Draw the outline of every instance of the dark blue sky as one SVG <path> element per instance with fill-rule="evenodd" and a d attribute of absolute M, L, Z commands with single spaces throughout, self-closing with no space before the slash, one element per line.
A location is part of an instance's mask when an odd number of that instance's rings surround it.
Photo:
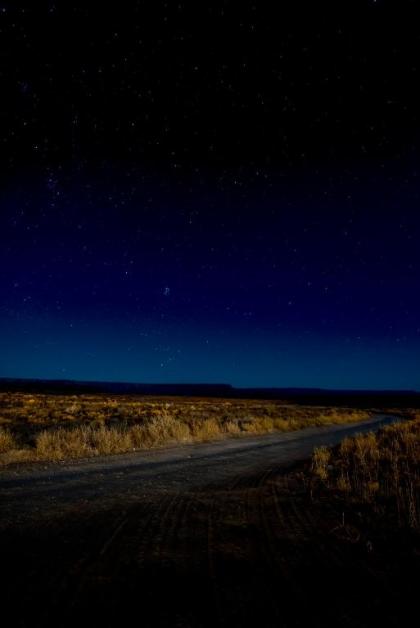
<path fill-rule="evenodd" d="M 278 16 L 245 2 L 239 14 L 227 1 L 198 9 L 187 3 L 173 7 L 157 2 L 152 10 L 140 2 L 118 12 L 105 9 L 99 25 L 96 12 L 83 5 L 60 9 L 60 4 L 5 6 L 0 16 L 2 32 L 10 36 L 5 45 L 2 164 L 0 199 L 0 376 L 160 382 L 225 382 L 240 386 L 319 386 L 333 388 L 420 388 L 420 326 L 419 99 L 414 86 L 420 69 L 411 2 L 382 2 L 329 3 L 303 24 L 291 9 Z M 69 19 L 78 31 L 77 46 L 68 37 Z"/>

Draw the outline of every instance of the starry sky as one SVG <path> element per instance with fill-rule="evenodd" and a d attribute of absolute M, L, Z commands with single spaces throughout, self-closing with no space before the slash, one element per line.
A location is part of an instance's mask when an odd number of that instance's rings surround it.
<path fill-rule="evenodd" d="M 224 382 L 239 386 L 281 386 L 343 388 L 420 389 L 420 209 L 420 40 L 414 0 L 353 0 L 309 2 L 149 1 L 122 3 L 58 2 L 0 2 L 0 376 L 147 382 Z"/>

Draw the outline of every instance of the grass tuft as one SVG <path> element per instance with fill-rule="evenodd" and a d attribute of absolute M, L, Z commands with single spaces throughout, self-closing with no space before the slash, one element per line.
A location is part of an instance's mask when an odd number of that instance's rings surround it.
<path fill-rule="evenodd" d="M 315 476 L 319 478 L 320 480 L 325 481 L 328 479 L 328 467 L 331 456 L 331 451 L 327 447 L 323 446 L 321 447 L 315 448 L 312 459 L 312 470 Z"/>
<path fill-rule="evenodd" d="M 9 429 L 5 428 L 0 428 L 0 453 L 9 452 L 7 451 L 13 450 L 17 448 L 17 444 L 14 436 Z"/>

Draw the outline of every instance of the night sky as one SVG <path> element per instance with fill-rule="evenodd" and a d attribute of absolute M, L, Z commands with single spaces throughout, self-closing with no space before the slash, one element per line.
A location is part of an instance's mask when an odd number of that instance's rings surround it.
<path fill-rule="evenodd" d="M 314 2 L 149 1 L 124 3 L 56 2 L 0 2 L 0 376 L 153 382 L 224 382 L 239 386 L 307 386 L 333 388 L 420 388 L 420 90 L 420 34 L 414 0 Z"/>

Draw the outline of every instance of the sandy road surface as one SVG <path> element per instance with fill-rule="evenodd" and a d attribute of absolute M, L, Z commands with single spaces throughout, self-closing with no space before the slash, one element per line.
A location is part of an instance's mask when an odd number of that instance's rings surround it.
<path fill-rule="evenodd" d="M 373 549 L 366 539 L 335 533 L 343 515 L 332 505 L 312 504 L 298 475 L 286 471 L 291 464 L 308 456 L 315 445 L 336 443 L 347 434 L 374 429 L 394 419 L 382 416 L 363 424 L 315 429 L 190 446 L 42 468 L 36 467 L 4 472 L 0 481 L 2 516 L 0 546 L 5 583 L 2 587 L 3 613 L 13 612 L 13 626 L 133 626 L 246 626 L 362 626 L 399 626 L 409 617 L 410 600 L 414 599 L 411 558 L 395 560 Z"/>

